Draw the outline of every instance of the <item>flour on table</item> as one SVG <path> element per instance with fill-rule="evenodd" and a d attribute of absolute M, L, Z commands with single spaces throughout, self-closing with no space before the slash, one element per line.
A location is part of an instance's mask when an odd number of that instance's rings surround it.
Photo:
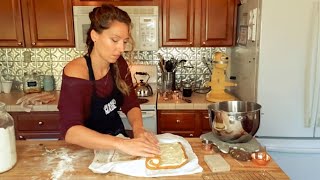
<path fill-rule="evenodd" d="M 57 180 L 62 177 L 65 172 L 70 172 L 74 171 L 73 163 L 73 159 L 74 159 L 77 157 L 73 155 L 71 156 L 68 154 L 69 150 L 70 149 L 62 148 L 57 149 L 59 150 L 54 149 L 48 150 L 50 149 L 45 148 L 45 153 L 41 154 L 44 155 L 46 158 L 47 168 L 48 168 L 52 167 L 53 164 L 57 164 L 53 162 L 58 159 L 59 161 L 59 162 L 56 167 L 53 167 L 53 168 L 50 179 L 55 180 Z"/>

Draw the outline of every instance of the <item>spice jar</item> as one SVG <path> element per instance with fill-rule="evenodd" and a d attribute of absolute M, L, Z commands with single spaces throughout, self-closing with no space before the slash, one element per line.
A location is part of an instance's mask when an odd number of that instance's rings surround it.
<path fill-rule="evenodd" d="M 17 160 L 16 147 L 15 135 L 14 128 L 14 122 L 12 116 L 8 113 L 6 111 L 5 107 L 6 107 L 5 103 L 1 102 L 0 103 L 0 153 L 0 160 L 1 158 L 0 165 L 0 173 L 7 171 L 12 168 L 15 164 Z"/>

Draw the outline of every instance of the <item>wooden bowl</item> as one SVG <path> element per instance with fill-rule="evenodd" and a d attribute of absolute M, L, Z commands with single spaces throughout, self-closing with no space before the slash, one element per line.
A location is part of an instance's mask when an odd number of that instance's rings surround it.
<path fill-rule="evenodd" d="M 265 152 L 256 152 L 251 154 L 252 160 L 255 164 L 261 165 L 263 166 L 269 163 L 271 159 L 271 156 Z"/>

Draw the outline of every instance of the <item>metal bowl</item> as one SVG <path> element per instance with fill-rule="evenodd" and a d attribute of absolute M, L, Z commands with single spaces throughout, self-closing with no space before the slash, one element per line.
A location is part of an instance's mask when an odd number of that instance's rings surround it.
<path fill-rule="evenodd" d="M 261 105 L 253 102 L 241 101 L 222 101 L 224 102 L 219 102 L 208 105 L 209 122 L 212 129 L 213 134 L 219 139 L 225 142 L 230 143 L 244 143 L 250 141 L 257 131 L 259 127 L 260 123 L 260 113 Z"/>

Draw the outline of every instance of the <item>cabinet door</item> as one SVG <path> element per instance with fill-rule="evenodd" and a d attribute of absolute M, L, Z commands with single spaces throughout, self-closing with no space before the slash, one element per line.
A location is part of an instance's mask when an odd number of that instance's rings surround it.
<path fill-rule="evenodd" d="M 194 111 L 177 111 L 167 110 L 169 111 L 164 110 L 160 110 L 159 112 L 158 110 L 158 133 L 171 133 L 187 137 L 199 136 L 199 134 L 197 130 L 198 128 L 197 120 Z"/>
<path fill-rule="evenodd" d="M 162 46 L 193 46 L 194 42 L 194 32 L 195 10 L 195 0 L 163 0 L 161 6 L 162 18 Z"/>
<path fill-rule="evenodd" d="M 208 111 L 206 110 L 201 110 L 197 113 L 199 113 L 199 117 L 201 124 L 201 128 L 202 134 L 209 132 L 212 130 L 210 124 L 209 120 Z"/>
<path fill-rule="evenodd" d="M 25 20 L 24 21 L 25 34 L 31 34 L 25 37 L 27 45 L 27 47 L 56 47 L 60 46 L 69 47 L 74 47 L 74 38 L 72 7 L 72 2 L 69 0 L 28 0 L 27 7 L 27 14 L 29 21 Z"/>
<path fill-rule="evenodd" d="M 201 35 L 201 46 L 233 46 L 235 42 L 236 22 L 236 4 L 237 0 L 202 0 L 201 23 L 200 29 Z"/>
<path fill-rule="evenodd" d="M 73 5 L 80 6 L 89 6 L 87 5 L 94 6 L 100 6 L 105 3 L 108 3 L 113 4 L 119 6 L 149 6 L 158 5 L 158 0 L 73 0 Z"/>
<path fill-rule="evenodd" d="M 22 24 L 22 20 L 21 7 L 20 0 L 1 0 L 0 5 L 0 22 L 1 26 L 0 31 L 0 46 L 3 47 L 15 47 L 24 46 L 24 37 Z"/>

